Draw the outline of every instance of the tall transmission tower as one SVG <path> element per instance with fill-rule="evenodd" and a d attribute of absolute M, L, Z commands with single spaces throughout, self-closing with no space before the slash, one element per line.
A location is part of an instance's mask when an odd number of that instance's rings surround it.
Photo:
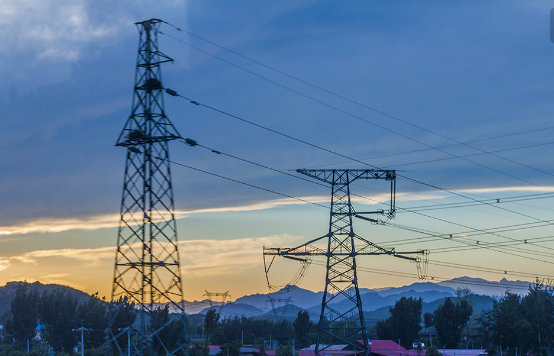
<path fill-rule="evenodd" d="M 276 256 L 302 262 L 301 274 L 305 274 L 306 266 L 314 256 L 327 256 L 325 286 L 318 329 L 318 334 L 315 351 L 315 355 L 323 355 L 330 346 L 340 344 L 347 344 L 356 354 L 369 355 L 368 341 L 358 284 L 356 256 L 373 255 L 388 255 L 409 260 L 417 263 L 420 278 L 425 275 L 426 262 L 428 252 L 421 250 L 413 252 L 397 252 L 393 249 L 387 250 L 359 236 L 354 232 L 352 219 L 353 217 L 379 224 L 379 220 L 363 216 L 371 214 L 384 215 L 393 219 L 395 211 L 396 174 L 394 170 L 368 170 L 330 169 L 314 170 L 298 169 L 297 172 L 331 185 L 332 190 L 329 229 L 328 234 L 293 248 L 264 248 L 264 264 L 266 268 L 266 277 Z M 356 212 L 351 204 L 350 193 L 350 184 L 358 179 L 374 179 L 390 181 L 391 192 L 389 209 L 365 212 Z M 330 304 L 337 299 L 348 306 L 338 311 Z M 420 254 L 424 257 L 410 257 L 405 254 Z M 265 256 L 271 256 L 271 261 L 267 264 Z M 361 344 L 355 340 L 363 340 Z"/>
<path fill-rule="evenodd" d="M 182 138 L 167 116 L 164 107 L 161 64 L 173 60 L 159 51 L 158 34 L 162 20 L 152 19 L 136 23 L 139 34 L 139 42 L 131 113 L 115 145 L 127 148 L 114 274 L 112 292 L 112 302 L 124 298 L 135 304 L 138 309 L 139 327 L 133 327 L 134 355 L 163 355 L 188 354 L 182 285 L 172 183 L 169 156 L 169 141 Z M 166 307 L 168 311 L 181 314 L 179 321 L 160 317 Z M 173 330 L 181 330 L 178 337 L 167 337 L 165 330 L 169 327 Z"/>

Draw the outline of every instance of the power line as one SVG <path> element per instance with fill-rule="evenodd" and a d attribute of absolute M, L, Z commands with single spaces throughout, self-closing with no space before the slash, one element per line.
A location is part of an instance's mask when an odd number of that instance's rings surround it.
<path fill-rule="evenodd" d="M 374 168 L 379 168 L 377 167 L 328 149 L 322 147 L 269 128 L 216 108 L 196 101 L 192 99 L 182 95 L 171 89 L 166 89 L 166 92 L 171 95 L 182 98 L 197 106 L 202 106 L 225 115 L 236 119 L 274 133 L 296 141 L 327 152 L 336 155 L 367 165 Z M 460 193 L 452 191 L 402 175 L 397 174 L 398 177 L 437 189 L 455 195 L 499 209 L 505 211 L 539 221 L 546 222 L 546 221 L 521 213 L 489 203 L 485 201 L 478 200 Z M 436 220 L 479 231 L 479 229 L 475 229 L 462 224 L 457 223 L 420 213 L 421 212 L 411 212 L 413 213 Z M 513 240 L 512 238 L 496 234 L 492 234 L 500 237 Z M 543 246 L 538 246 L 540 247 L 552 250 L 554 249 Z M 546 261 L 538 260 L 537 261 L 545 262 Z M 410 210 L 404 208 L 404 210 Z"/>
<path fill-rule="evenodd" d="M 193 45 L 168 34 L 164 33 L 160 31 L 160 33 L 199 51 L 230 65 L 296 94 L 351 117 L 386 131 L 423 145 L 431 149 L 434 149 L 452 156 L 463 160 L 481 167 L 533 185 L 538 185 L 526 180 L 465 158 L 445 151 L 438 147 L 434 147 L 423 142 L 382 126 L 329 104 L 320 100 L 300 92 L 242 67 Z M 407 121 L 362 104 L 299 79 L 267 66 L 266 67 L 300 81 L 313 87 L 350 102 L 373 111 L 382 115 L 433 134 L 465 146 L 524 167 L 544 173 L 545 172 L 515 161 L 475 147 L 411 123 Z M 167 23 L 176 28 L 175 26 Z"/>
<path fill-rule="evenodd" d="M 186 165 L 173 161 L 171 161 L 172 163 L 194 170 L 221 178 L 251 187 L 283 196 L 304 202 L 323 207 L 326 209 L 329 208 L 324 205 L 308 201 L 307 200 L 295 197 L 264 188 L 259 187 L 248 183 L 243 182 L 220 175 Z M 523 256 L 508 252 L 494 249 L 487 245 L 480 245 L 479 249 L 480 248 L 485 248 L 494 251 L 523 258 L 531 259 L 537 261 L 548 263 L 553 263 L 547 261 L 525 256 Z M 408 228 L 409 230 L 421 233 L 430 234 L 430 233 L 421 231 L 414 228 Z M 395 227 L 406 228 L 399 225 L 391 224 L 388 226 Z M 437 236 L 443 239 L 452 240 L 436 234 L 432 236 Z M 257 164 L 258 165 L 269 169 L 269 167 Z M 488 233 L 490 232 L 483 231 L 483 233 Z M 213 150 L 204 146 L 204 147 L 213 151 Z M 453 240 L 457 242 L 462 242 L 457 240 Z M 248 161 L 250 163 L 256 164 L 255 163 Z M 217 152 L 221 153 L 222 152 L 216 151 Z M 231 157 L 235 157 L 233 156 L 229 155 Z"/>
<path fill-rule="evenodd" d="M 172 163 L 194 170 L 228 180 L 251 187 L 276 194 L 304 202 L 323 207 L 327 209 L 327 207 L 320 204 L 307 201 L 307 200 L 295 197 L 257 186 L 226 177 L 203 170 L 189 166 L 173 161 L 171 161 Z M 366 268 L 360 267 L 360 270 L 364 271 L 398 276 L 405 277 L 406 275 L 398 272 L 381 270 L 368 269 Z M 477 266 L 464 265 L 468 267 L 467 269 L 471 269 L 479 271 L 486 271 L 486 268 L 481 267 Z M 450 267 L 453 268 L 459 268 L 455 264 L 447 265 L 449 264 L 444 262 L 440 261 L 434 264 Z M 548 263 L 551 263 L 542 260 L 534 259 L 536 260 Z M 526 258 L 526 257 L 508 253 L 516 256 Z M 492 249 L 495 251 L 505 253 L 504 251 L 499 251 Z M 411 277 L 416 276 L 417 275 L 407 275 Z M 494 269 L 496 271 L 502 271 L 499 269 Z M 488 272 L 491 272 L 493 269 L 489 269 Z M 531 276 L 529 273 L 524 276 Z M 439 277 L 433 277 L 433 278 L 442 279 Z M 446 278 L 442 278 L 443 280 L 447 280 Z M 466 284 L 470 284 L 472 283 L 467 283 L 463 282 Z M 519 274 L 523 274 L 520 271 Z M 208 149 L 210 148 L 204 147 Z"/>
<path fill-rule="evenodd" d="M 189 169 L 197 171 L 214 176 L 227 180 L 240 184 L 271 193 L 296 200 L 328 209 L 328 207 L 322 204 L 317 203 L 313 202 L 300 198 L 289 195 L 272 190 L 254 185 L 249 183 L 244 182 L 230 178 L 210 172 L 190 166 L 177 162 L 169 160 L 169 162 Z M 157 156 L 156 158 L 160 159 Z"/>
<path fill-rule="evenodd" d="M 518 135 L 521 135 L 533 132 L 542 131 L 547 130 L 554 129 L 554 126 L 547 127 L 536 129 L 519 132 L 486 138 L 467 141 L 463 143 L 470 143 L 486 141 Z M 390 154 L 389 154 L 364 158 L 361 160 L 377 159 L 409 154 L 428 151 L 435 149 L 433 148 L 426 148 Z M 336 165 L 345 163 L 349 162 L 339 162 L 322 165 L 314 166 L 308 168 L 315 168 Z M 444 145 L 440 146 L 436 146 L 436 148 L 443 148 L 457 146 L 459 144 L 455 143 L 453 144 Z M 551 173 L 546 172 L 547 175 Z"/>
<path fill-rule="evenodd" d="M 302 177 L 296 176 L 280 170 L 276 169 L 245 159 L 217 150 L 211 148 L 203 145 L 198 144 L 197 142 L 190 139 L 183 139 L 181 141 L 189 145 L 198 146 L 207 149 L 216 154 L 223 155 L 261 167 L 270 170 L 283 174 L 315 184 L 327 187 L 327 185 L 317 182 L 310 180 L 305 179 Z M 491 230 L 497 230 L 498 228 L 492 229 L 482 229 L 478 234 L 491 234 Z M 388 224 L 389 226 L 398 228 L 407 229 L 414 229 L 397 224 Z M 373 201 L 379 203 L 383 204 L 385 203 L 376 200 L 359 195 L 356 196 Z M 510 229 L 506 229 L 502 232 L 513 231 Z M 443 234 L 440 238 L 443 238 L 448 235 Z M 521 223 L 517 229 L 521 229 Z M 401 208 L 399 209 L 404 210 L 411 211 L 406 209 Z M 438 236 L 437 234 L 432 236 Z"/>

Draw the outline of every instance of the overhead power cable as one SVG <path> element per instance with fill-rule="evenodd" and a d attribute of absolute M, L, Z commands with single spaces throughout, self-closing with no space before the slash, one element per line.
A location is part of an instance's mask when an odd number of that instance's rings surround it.
<path fill-rule="evenodd" d="M 248 183 L 237 180 L 217 174 L 200 169 L 187 165 L 177 162 L 170 160 L 165 160 L 174 164 L 193 170 L 197 171 L 214 176 L 227 180 L 240 184 L 264 191 L 268 192 L 288 198 L 296 200 L 328 209 L 325 205 L 314 202 L 308 201 L 308 200 L 296 197 L 269 189 L 261 187 Z M 154 158 L 162 159 L 158 157 Z"/>
<path fill-rule="evenodd" d="M 249 160 L 243 159 L 239 157 L 199 144 L 195 141 L 190 139 L 182 139 L 183 143 L 194 146 L 199 146 L 219 155 L 223 155 L 229 157 L 273 171 L 292 177 L 303 180 L 308 182 L 327 187 L 325 184 L 305 179 L 302 177 L 296 176 L 286 172 L 263 165 Z M 505 247 L 513 244 L 506 243 L 502 244 L 494 243 L 483 243 L 484 245 L 476 247 L 473 245 L 462 248 L 455 249 L 451 248 L 445 248 L 449 251 L 439 251 L 441 252 L 464 251 L 469 249 L 482 248 L 487 248 L 484 246 L 501 247 L 512 251 L 514 250 Z M 413 228 L 405 227 L 401 225 L 388 223 L 387 226 L 404 229 L 408 229 L 413 232 Z M 475 234 L 490 234 L 493 229 L 484 229 L 483 231 Z M 527 240 L 531 240 L 531 245 L 534 241 L 534 239 L 525 239 L 524 242 L 517 240 L 515 244 L 527 243 Z M 379 203 L 383 203 L 376 200 L 358 195 L 359 197 L 371 200 Z M 438 238 L 438 240 L 448 238 L 448 235 L 444 234 Z M 534 255 L 538 254 L 547 257 L 552 257 L 549 255 L 541 254 L 533 251 L 532 254 Z M 520 230 L 522 225 L 528 225 L 532 223 L 522 224 L 517 225 L 517 229 Z M 518 249 L 517 251 L 526 253 L 529 250 L 524 250 Z M 429 238 L 436 240 L 437 234 Z M 510 229 L 504 229 L 502 232 L 511 231 Z M 418 241 L 421 242 L 421 237 Z M 525 257 L 524 255 L 519 257 Z M 433 250 L 434 252 L 438 250 Z"/>
<path fill-rule="evenodd" d="M 491 140 L 525 134 L 541 131 L 554 129 L 554 126 L 547 127 L 508 134 L 490 137 L 481 139 L 477 139 L 463 142 L 466 143 L 472 143 L 486 141 Z M 382 155 L 363 158 L 360 160 L 366 160 L 384 158 L 402 155 L 404 155 L 434 150 L 434 148 L 425 148 L 423 149 L 413 150 L 401 152 L 390 154 Z M 349 162 L 340 162 L 332 163 L 310 167 L 308 168 L 315 168 L 343 164 Z M 449 145 L 436 146 L 436 148 L 443 148 L 457 146 L 460 144 L 454 143 Z M 547 172 L 542 172 L 547 174 L 552 175 L 551 173 Z"/>
<path fill-rule="evenodd" d="M 182 95 L 171 89 L 166 89 L 166 92 L 170 95 L 182 98 L 197 106 L 201 106 L 255 126 L 271 132 L 310 146 L 338 156 L 346 158 L 374 168 L 379 168 L 372 165 L 356 159 L 305 141 L 253 122 L 208 105 L 204 104 Z M 437 186 L 414 179 L 397 173 L 397 176 L 426 186 L 468 199 L 492 207 L 535 220 L 545 222 L 545 220 L 540 219 L 486 202 L 465 195 L 457 192 L 448 190 Z M 436 220 L 452 224 L 466 228 L 474 229 L 465 225 L 442 219 L 418 212 L 413 212 L 413 213 Z M 512 240 L 512 238 L 497 234 L 492 234 L 500 237 Z M 537 245 L 537 246 L 548 249 L 553 250 L 552 248 Z M 480 231 L 479 229 L 475 229 L 473 230 Z"/>
<path fill-rule="evenodd" d="M 171 161 L 172 163 L 195 170 L 245 185 L 291 198 L 305 202 L 321 206 L 327 209 L 327 207 L 317 203 L 310 202 L 306 200 L 263 188 L 250 184 L 209 172 L 189 166 L 177 162 Z M 479 247 L 502 253 L 515 256 L 534 260 L 547 263 L 553 263 L 526 256 L 524 256 L 500 250 L 494 249 L 487 245 L 484 244 Z M 440 235 L 422 231 L 414 228 L 405 227 L 394 224 L 390 224 L 389 226 L 427 234 L 433 236 L 437 236 L 443 239 L 449 240 L 444 234 Z M 240 159 L 246 162 L 250 163 L 279 172 L 284 173 L 284 172 L 270 168 L 266 166 L 258 164 L 248 160 Z M 192 146 L 196 146 L 199 144 L 195 141 L 190 139 L 183 139 L 184 142 Z M 221 152 L 204 146 L 204 148 L 212 150 L 212 152 L 221 154 Z M 467 245 L 467 241 L 462 241 L 454 240 L 454 241 L 463 243 Z M 227 156 L 239 159 L 239 158 L 235 156 L 229 155 Z M 426 216 L 425 214 L 418 213 L 418 214 Z M 502 235 L 494 234 L 503 237 Z M 457 223 L 449 222 L 453 224 Z M 484 233 L 488 233 L 485 230 Z"/>
<path fill-rule="evenodd" d="M 353 114 L 291 88 L 263 76 L 252 71 L 242 67 L 182 40 L 160 31 L 159 33 L 167 36 L 192 48 L 257 77 L 303 97 L 339 112 L 356 119 L 381 129 L 409 140 L 439 151 L 454 157 L 507 176 L 530 184 L 539 186 L 537 184 L 507 173 L 451 153 L 423 142 L 380 125 Z M 495 154 L 478 148 L 424 128 L 383 112 L 324 89 L 274 69 L 268 66 L 266 67 L 300 81 L 313 87 L 350 102 L 373 111 L 387 117 L 436 135 L 454 142 L 457 144 L 462 145 L 527 168 L 551 175 L 551 174 L 535 168 Z M 175 26 L 167 23 L 176 28 Z"/>
<path fill-rule="evenodd" d="M 283 196 L 312 204 L 321 206 L 327 209 L 327 207 L 320 204 L 307 201 L 307 200 L 280 193 L 275 191 L 264 188 L 259 187 L 248 183 L 246 183 L 233 179 L 199 169 L 176 162 L 172 161 L 172 163 L 191 169 L 232 181 L 238 183 L 251 187 Z M 483 270 L 483 267 L 475 266 L 469 266 L 476 270 Z M 211 150 L 215 153 L 221 154 L 221 152 L 213 150 L 205 146 L 201 146 Z M 390 272 L 385 274 L 393 275 L 398 275 L 397 273 L 388 271 Z M 255 164 L 255 163 L 247 160 L 243 160 L 250 163 Z M 268 166 L 259 165 L 263 167 L 270 169 Z M 233 157 L 239 159 L 238 157 L 230 155 L 227 156 Z M 525 258 L 525 256 L 516 255 L 516 256 Z M 452 268 L 455 268 L 454 263 Z M 514 253 L 510 255 L 515 255 Z M 385 272 L 381 270 L 380 272 Z M 280 171 L 278 172 L 285 173 Z M 444 264 L 446 263 L 440 262 Z"/>

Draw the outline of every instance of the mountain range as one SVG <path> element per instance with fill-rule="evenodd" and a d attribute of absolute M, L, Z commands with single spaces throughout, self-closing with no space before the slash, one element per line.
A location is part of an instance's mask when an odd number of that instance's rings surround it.
<path fill-rule="evenodd" d="M 501 280 L 497 282 L 493 282 L 477 278 L 461 277 L 450 280 L 436 283 L 430 282 L 418 282 L 406 286 L 376 289 L 359 288 L 366 320 L 381 320 L 387 318 L 389 314 L 389 307 L 394 305 L 396 301 L 403 297 L 422 298 L 424 303 L 423 312 L 435 310 L 448 297 L 456 297 L 456 288 L 466 287 L 470 289 L 476 294 L 474 298 L 476 311 L 490 308 L 494 297 L 502 295 L 507 289 L 514 293 L 526 294 L 530 282 Z M 300 310 L 307 310 L 312 320 L 318 320 L 321 309 L 321 303 L 323 296 L 323 292 L 314 292 L 297 287 L 273 293 L 246 295 L 224 305 L 216 303 L 210 303 L 209 299 L 198 301 L 185 301 L 185 310 L 188 315 L 204 314 L 213 306 L 221 313 L 221 317 L 245 316 L 272 319 L 278 319 L 282 318 L 294 320 Z M 10 282 L 0 288 L 0 315 L 9 308 L 11 301 L 15 296 L 15 290 L 19 282 Z M 66 288 L 82 302 L 89 296 L 85 293 L 70 287 L 53 284 L 43 284 L 37 282 L 29 284 L 30 289 L 36 288 L 41 294 L 45 291 L 49 291 L 57 287 Z M 344 311 L 348 306 L 344 298 L 336 297 L 331 304 L 337 311 Z"/>

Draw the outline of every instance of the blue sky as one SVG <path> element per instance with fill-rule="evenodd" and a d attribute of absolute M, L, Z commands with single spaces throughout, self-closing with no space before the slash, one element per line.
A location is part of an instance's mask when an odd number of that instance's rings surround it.
<path fill-rule="evenodd" d="M 162 51 L 176 61 L 163 67 L 164 86 L 200 102 L 374 166 L 400 170 L 402 175 L 426 184 L 400 179 L 397 186 L 400 207 L 469 201 L 463 197 L 429 187 L 436 186 L 479 200 L 553 192 L 552 137 L 554 46 L 549 39 L 549 12 L 554 3 L 533 1 L 392 1 L 214 2 L 192 1 L 94 1 L 76 0 L 26 1 L 4 0 L 0 7 L 0 32 L 6 40 L 0 52 L 0 107 L 4 116 L 0 122 L 0 200 L 0 282 L 21 279 L 70 284 L 90 292 L 109 294 L 125 155 L 124 149 L 113 145 L 130 111 L 138 36 L 133 22 L 158 17 L 176 26 L 295 77 L 396 118 L 402 122 L 287 77 L 164 24 L 159 38 Z M 231 290 L 233 295 L 265 291 L 260 247 L 298 244 L 327 232 L 327 212 L 319 207 L 306 205 L 174 165 L 173 176 L 187 299 L 200 298 L 205 289 Z M 285 171 L 300 168 L 364 168 L 359 164 L 268 132 L 178 98 L 166 97 L 166 112 L 182 135 L 217 150 Z M 485 205 L 471 208 L 428 211 L 429 217 L 401 212 L 393 222 L 441 233 L 456 233 L 550 219 L 552 198 L 503 204 L 504 210 Z M 296 197 L 326 203 L 330 192 L 319 186 L 175 142 L 171 144 L 172 160 Z M 554 246 L 546 239 L 538 246 L 524 246 L 548 263 L 489 250 L 476 250 L 431 254 L 432 259 L 549 276 L 550 258 L 539 256 Z M 359 234 L 380 244 L 424 235 L 356 222 Z M 465 275 L 499 280 L 503 275 L 429 265 L 432 274 L 449 278 Z M 411 284 L 418 279 L 368 274 L 363 287 Z M 364 264 L 415 274 L 415 266 L 378 258 Z M 553 229 L 548 226 L 508 233 L 510 239 L 547 237 Z M 461 246 L 457 241 L 412 241 L 407 249 Z M 315 290 L 322 289 L 323 271 L 314 265 L 303 286 Z M 372 197 L 382 188 L 372 181 L 356 183 L 356 193 Z M 249 73 L 186 45 L 174 37 L 256 74 Z M 284 265 L 275 278 L 286 280 L 296 267 Z M 461 142 L 480 140 L 467 146 L 455 145 L 436 150 L 426 148 L 453 144 L 448 138 Z M 507 238 L 484 234 L 482 241 L 497 243 Z"/>

